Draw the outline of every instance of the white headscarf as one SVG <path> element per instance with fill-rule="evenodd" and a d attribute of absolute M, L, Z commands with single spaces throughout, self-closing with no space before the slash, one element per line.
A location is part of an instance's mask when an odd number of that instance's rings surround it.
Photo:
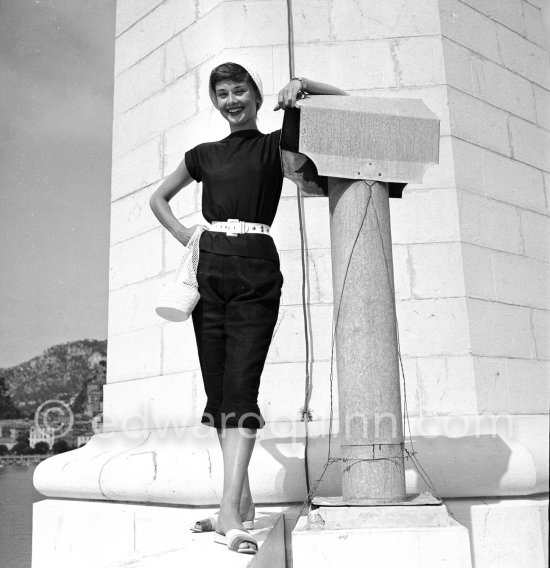
<path fill-rule="evenodd" d="M 259 109 L 263 103 L 263 88 L 261 79 L 259 75 L 254 68 L 249 65 L 245 63 L 227 62 L 220 64 L 221 65 L 231 63 L 238 65 L 247 71 L 257 88 L 260 98 Z M 209 94 L 212 102 L 217 109 L 217 100 L 215 92 L 211 85 L 211 83 L 209 80 Z M 220 65 L 218 65 L 214 68 L 216 68 Z"/>

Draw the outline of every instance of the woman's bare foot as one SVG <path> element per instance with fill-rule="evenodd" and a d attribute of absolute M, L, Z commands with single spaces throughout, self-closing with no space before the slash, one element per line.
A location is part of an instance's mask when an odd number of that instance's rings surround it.
<path fill-rule="evenodd" d="M 220 511 L 217 518 L 217 525 L 216 532 L 220 534 L 225 535 L 231 530 L 235 529 L 247 532 L 244 527 L 241 518 L 241 516 L 237 508 L 229 505 L 226 507 L 223 502 L 220 506 Z M 258 548 L 257 545 L 249 542 L 242 542 L 239 546 L 239 551 L 244 550 L 248 550 L 251 552 L 256 552 Z"/>
<path fill-rule="evenodd" d="M 241 516 L 236 508 L 228 506 L 224 507 L 222 503 L 217 517 L 216 530 L 219 534 L 224 534 L 231 529 L 236 529 L 245 530 Z"/>

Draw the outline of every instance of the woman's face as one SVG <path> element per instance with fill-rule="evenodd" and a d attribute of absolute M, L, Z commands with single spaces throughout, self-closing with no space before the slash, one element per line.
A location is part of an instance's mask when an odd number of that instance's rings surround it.
<path fill-rule="evenodd" d="M 248 128 L 256 128 L 257 105 L 259 99 L 253 86 L 247 82 L 237 82 L 230 80 L 226 80 L 217 82 L 215 90 L 218 109 L 224 118 L 228 121 L 231 131 L 242 130 Z"/>

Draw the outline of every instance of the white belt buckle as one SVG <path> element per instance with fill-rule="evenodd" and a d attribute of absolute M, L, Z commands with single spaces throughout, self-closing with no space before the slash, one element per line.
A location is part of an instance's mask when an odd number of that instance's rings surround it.
<path fill-rule="evenodd" d="M 240 225 L 241 232 L 245 233 L 244 232 L 244 222 L 237 219 L 228 219 L 227 222 L 230 226 L 233 223 L 239 223 Z M 228 230 L 227 229 L 226 234 L 228 236 L 236 237 L 239 233 L 235 232 L 230 231 L 232 230 Z M 237 228 L 233 229 L 233 230 L 237 230 Z"/>

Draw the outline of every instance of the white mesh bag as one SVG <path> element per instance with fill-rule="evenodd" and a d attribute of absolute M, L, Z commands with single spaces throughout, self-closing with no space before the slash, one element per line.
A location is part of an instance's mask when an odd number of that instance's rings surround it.
<path fill-rule="evenodd" d="M 161 317 L 167 320 L 175 322 L 179 322 L 187 320 L 195 307 L 200 297 L 198 290 L 198 285 L 196 276 L 199 258 L 199 242 L 201 234 L 207 228 L 203 226 L 199 226 L 194 232 L 184 250 L 183 256 L 178 270 L 174 282 L 165 285 L 161 291 L 155 307 L 156 313 Z"/>

